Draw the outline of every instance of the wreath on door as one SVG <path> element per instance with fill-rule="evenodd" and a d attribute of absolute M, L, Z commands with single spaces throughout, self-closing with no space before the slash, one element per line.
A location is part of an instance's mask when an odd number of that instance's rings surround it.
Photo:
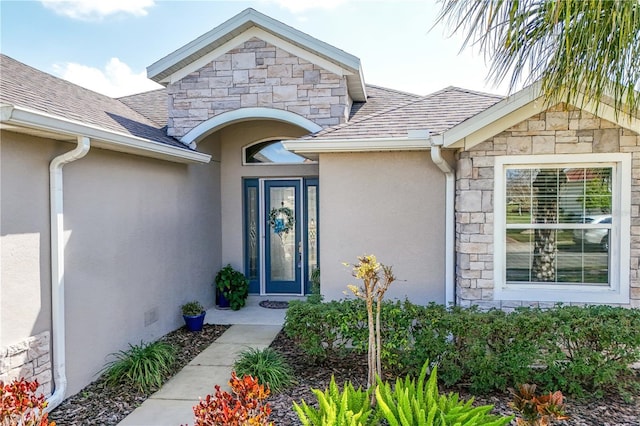
<path fill-rule="evenodd" d="M 279 208 L 272 208 L 269 214 L 269 223 L 274 232 L 280 236 L 283 234 L 288 234 L 291 229 L 295 226 L 295 221 L 294 214 L 293 210 L 287 207 L 283 206 Z"/>

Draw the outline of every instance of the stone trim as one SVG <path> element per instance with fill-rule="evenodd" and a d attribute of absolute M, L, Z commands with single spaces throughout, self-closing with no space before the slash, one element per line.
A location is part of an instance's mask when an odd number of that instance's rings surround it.
<path fill-rule="evenodd" d="M 521 306 L 552 307 L 555 302 L 517 301 L 494 300 L 494 279 L 493 275 L 494 261 L 494 157 L 501 156 L 628 152 L 632 154 L 631 227 L 630 288 L 630 304 L 623 306 L 640 307 L 640 276 L 638 269 L 640 262 L 640 135 L 578 109 L 560 104 L 526 120 L 466 151 L 457 151 L 456 198 L 456 294 L 457 304 L 464 306 L 478 305 L 484 308 L 512 309 Z"/>
<path fill-rule="evenodd" d="M 50 352 L 50 333 L 46 331 L 14 344 L 0 349 L 0 381 L 8 382 L 14 379 L 24 378 L 28 380 L 38 379 L 39 385 L 38 392 L 48 396 L 52 390 L 52 368 Z"/>
<path fill-rule="evenodd" d="M 346 79 L 257 38 L 252 38 L 236 48 L 220 56 L 207 65 L 168 87 L 169 104 L 168 135 L 180 138 L 201 123 L 217 115 L 240 108 L 263 107 L 285 110 L 302 116 L 323 127 L 341 124 L 347 121 L 350 102 L 347 91 Z"/>

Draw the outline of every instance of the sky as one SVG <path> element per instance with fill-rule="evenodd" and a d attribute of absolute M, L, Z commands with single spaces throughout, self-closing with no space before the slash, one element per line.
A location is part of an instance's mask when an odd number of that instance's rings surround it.
<path fill-rule="evenodd" d="M 461 53 L 462 36 L 449 37 L 449 29 L 442 24 L 433 27 L 440 6 L 433 0 L 313 0 L 203 1 L 125 0 L 0 0 L 0 52 L 33 67 L 101 93 L 115 97 L 152 90 L 161 87 L 146 78 L 146 67 L 224 22 L 249 7 L 269 16 L 360 58 L 366 83 L 423 95 L 451 86 L 506 95 L 507 85 L 495 86 L 486 81 L 488 70 L 483 55 L 468 49 Z"/>

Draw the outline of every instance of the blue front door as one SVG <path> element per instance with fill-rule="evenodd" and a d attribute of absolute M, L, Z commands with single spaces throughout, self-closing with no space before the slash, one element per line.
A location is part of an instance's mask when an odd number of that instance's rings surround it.
<path fill-rule="evenodd" d="M 311 289 L 310 277 L 318 266 L 319 241 L 318 236 L 319 227 L 318 218 L 318 178 L 257 179 L 244 179 L 244 254 L 245 274 L 250 280 L 250 294 L 308 294 Z"/>
<path fill-rule="evenodd" d="M 301 294 L 303 291 L 302 282 L 303 248 L 301 240 L 301 222 L 300 218 L 301 180 L 265 180 L 264 185 L 265 217 L 265 293 Z"/>

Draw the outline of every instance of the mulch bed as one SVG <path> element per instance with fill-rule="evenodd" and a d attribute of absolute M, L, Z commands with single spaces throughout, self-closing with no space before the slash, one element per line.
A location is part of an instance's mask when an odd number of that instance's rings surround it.
<path fill-rule="evenodd" d="M 281 332 L 270 346 L 283 354 L 295 370 L 297 384 L 277 395 L 273 395 L 268 399 L 272 409 L 271 419 L 277 425 L 302 425 L 292 408 L 294 401 L 298 402 L 303 399 L 309 403 L 316 402 L 311 389 L 326 389 L 333 374 L 339 384 L 349 380 L 357 387 L 366 384 L 366 359 L 363 355 L 351 354 L 339 358 L 331 359 L 319 366 L 309 362 L 307 357 Z M 98 379 L 74 396 L 67 399 L 50 414 L 50 419 L 56 421 L 59 426 L 116 425 L 148 397 L 127 386 L 113 387 L 106 386 L 102 380 Z M 640 426 L 640 397 L 630 404 L 615 396 L 608 396 L 602 399 L 579 401 L 570 399 L 566 401 L 567 413 L 572 419 L 555 424 L 567 426 Z M 173 375 L 178 371 L 226 330 L 227 326 L 206 325 L 202 333 L 190 333 L 184 327 L 167 335 L 163 338 L 179 347 L 179 360 L 176 364 Z M 514 414 L 507 404 L 511 399 L 508 393 L 494 393 L 475 397 L 476 404 L 481 405 L 490 404 L 495 406 L 493 413 L 508 415 Z M 473 397 L 463 389 L 443 389 L 443 392 L 457 391 L 465 400 Z"/>
<path fill-rule="evenodd" d="M 157 389 L 147 394 L 142 393 L 130 385 L 122 385 L 115 387 L 106 385 L 103 379 L 99 378 L 72 397 L 68 398 L 49 414 L 49 419 L 56 422 L 57 426 L 79 426 L 92 425 L 109 426 L 116 425 L 141 404 Z M 224 325 L 211 325 L 205 324 L 201 332 L 190 332 L 184 326 L 168 334 L 161 339 L 176 347 L 176 360 L 173 364 L 171 373 L 166 377 L 165 382 L 179 371 L 201 352 L 217 339 L 230 326 Z"/>
<path fill-rule="evenodd" d="M 317 400 L 309 388 L 327 389 L 332 373 L 338 385 L 350 379 L 356 387 L 366 385 L 367 367 L 366 355 L 351 355 L 327 360 L 321 367 L 305 362 L 306 356 L 281 332 L 270 346 L 282 353 L 295 370 L 298 384 L 280 394 L 270 397 L 269 401 L 272 407 L 271 419 L 278 425 L 302 425 L 291 408 L 294 401 L 298 402 L 303 399 L 310 404 Z M 640 396 L 636 397 L 633 403 L 627 404 L 618 396 L 610 395 L 601 399 L 579 401 L 571 399 L 566 399 L 566 412 L 572 418 L 567 421 L 553 423 L 558 425 L 573 426 L 640 426 Z M 507 404 L 512 400 L 509 393 L 493 393 L 474 397 L 475 405 L 494 405 L 493 414 L 509 415 L 514 414 Z M 474 396 L 463 389 L 442 389 L 444 393 L 457 392 L 466 401 Z"/>

